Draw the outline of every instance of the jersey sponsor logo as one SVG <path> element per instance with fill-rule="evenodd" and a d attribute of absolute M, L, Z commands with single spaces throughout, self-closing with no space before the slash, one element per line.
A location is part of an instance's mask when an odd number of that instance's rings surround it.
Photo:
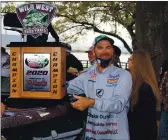
<path fill-rule="evenodd" d="M 120 75 L 118 73 L 117 75 L 109 74 L 107 78 L 110 78 L 115 79 L 120 77 Z"/>
<path fill-rule="evenodd" d="M 91 79 L 87 80 L 90 82 L 97 82 Z"/>
<path fill-rule="evenodd" d="M 104 90 L 102 89 L 97 89 L 96 91 L 96 95 L 100 98 L 103 96 L 104 92 Z"/>
<path fill-rule="evenodd" d="M 90 78 L 94 78 L 93 79 L 97 77 L 98 76 L 94 73 L 91 73 L 90 76 Z"/>
<path fill-rule="evenodd" d="M 117 86 L 117 84 L 106 84 L 106 87 L 113 87 Z"/>
<path fill-rule="evenodd" d="M 106 87 L 113 87 L 117 86 L 118 78 L 113 78 L 115 79 L 107 79 L 107 82 Z"/>
<path fill-rule="evenodd" d="M 117 83 L 118 79 L 118 78 L 114 79 L 108 79 L 107 82 L 108 84 L 112 84 Z"/>

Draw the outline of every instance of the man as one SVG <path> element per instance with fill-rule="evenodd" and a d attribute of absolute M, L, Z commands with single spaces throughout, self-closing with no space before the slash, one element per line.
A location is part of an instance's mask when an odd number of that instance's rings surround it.
<path fill-rule="evenodd" d="M 86 51 L 84 52 L 88 53 L 89 63 L 90 61 L 91 66 L 85 69 L 78 74 L 78 75 L 86 72 L 91 69 L 92 69 L 92 66 L 95 65 L 96 65 L 96 60 L 94 52 L 94 46 L 92 46 Z"/>
<path fill-rule="evenodd" d="M 66 77 L 66 81 L 67 81 L 71 80 L 77 77 L 77 73 L 78 73 L 83 70 L 83 66 L 81 62 L 72 54 L 71 53 L 72 48 L 71 47 L 68 43 L 66 46 L 66 72 L 67 70 Z"/>
<path fill-rule="evenodd" d="M 84 52 L 88 53 L 88 56 L 90 64 L 93 65 L 95 63 L 95 59 L 94 50 L 93 51 L 94 46 L 92 46 L 86 51 Z"/>
<path fill-rule="evenodd" d="M 86 124 L 85 133 L 83 139 L 88 140 L 86 139 L 99 140 L 129 140 L 129 133 L 128 126 L 127 113 L 129 106 L 129 101 L 132 85 L 132 79 L 130 73 L 126 70 L 115 67 L 112 64 L 112 57 L 114 54 L 113 43 L 115 42 L 110 38 L 101 34 L 100 36 L 96 37 L 94 41 L 94 51 L 97 63 L 97 65 L 92 65 L 93 68 L 82 74 L 68 83 L 67 90 L 68 94 L 77 94 L 72 96 L 78 100 L 72 103 L 71 102 L 72 107 L 78 110 L 83 111 L 88 109 L 88 114 Z M 84 93 L 86 97 L 76 96 Z"/>

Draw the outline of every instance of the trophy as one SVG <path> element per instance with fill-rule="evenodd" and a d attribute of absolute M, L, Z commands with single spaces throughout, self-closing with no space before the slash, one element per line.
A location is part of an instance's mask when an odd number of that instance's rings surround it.
<path fill-rule="evenodd" d="M 22 34 L 32 38 L 26 42 L 12 42 L 7 46 L 10 47 L 10 98 L 24 98 L 47 99 L 62 99 L 65 95 L 65 90 L 64 86 L 66 79 L 66 53 L 65 48 L 61 46 L 61 43 L 55 42 L 46 42 L 46 35 L 48 39 L 48 27 L 52 25 L 50 23 L 55 13 L 56 9 L 57 8 L 52 5 L 44 3 L 31 3 L 25 4 L 20 6 L 16 8 L 16 13 L 19 20 L 23 28 L 22 30 Z"/>

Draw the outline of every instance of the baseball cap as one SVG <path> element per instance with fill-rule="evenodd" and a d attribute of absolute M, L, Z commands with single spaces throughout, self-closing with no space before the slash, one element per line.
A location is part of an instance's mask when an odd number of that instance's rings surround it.
<path fill-rule="evenodd" d="M 111 44 L 112 46 L 114 44 L 114 40 L 108 37 L 109 36 L 102 35 L 97 36 L 94 40 L 93 45 L 94 47 L 99 41 L 104 40 L 108 40 Z"/>
<path fill-rule="evenodd" d="M 86 51 L 85 52 L 87 53 L 93 50 L 94 46 L 92 46 Z"/>

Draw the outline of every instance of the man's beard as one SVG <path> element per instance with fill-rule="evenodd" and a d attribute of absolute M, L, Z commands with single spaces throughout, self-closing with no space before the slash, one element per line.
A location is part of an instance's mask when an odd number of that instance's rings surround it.
<path fill-rule="evenodd" d="M 98 63 L 99 63 L 102 68 L 105 68 L 111 63 L 112 59 L 113 58 L 105 59 L 99 58 L 97 57 L 96 59 Z"/>

